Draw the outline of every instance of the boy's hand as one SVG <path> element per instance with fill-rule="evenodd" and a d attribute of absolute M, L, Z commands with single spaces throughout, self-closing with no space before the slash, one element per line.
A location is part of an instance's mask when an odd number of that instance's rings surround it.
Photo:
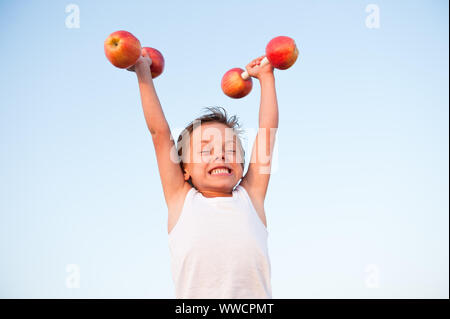
<path fill-rule="evenodd" d="M 267 65 L 260 66 L 262 59 L 266 56 L 262 56 L 255 59 L 249 63 L 246 67 L 246 69 L 249 75 L 258 79 L 261 80 L 261 78 L 267 75 L 273 75 L 273 70 L 274 70 L 273 66 L 269 63 L 265 64 Z"/>
<path fill-rule="evenodd" d="M 142 54 L 134 65 L 128 68 L 127 70 L 130 71 L 134 72 L 138 71 L 146 71 L 150 72 L 150 67 L 152 63 L 152 61 L 147 52 L 145 49 L 142 49 Z"/>

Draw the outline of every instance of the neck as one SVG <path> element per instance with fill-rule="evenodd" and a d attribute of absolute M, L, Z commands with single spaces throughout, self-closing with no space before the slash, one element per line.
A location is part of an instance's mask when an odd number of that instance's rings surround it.
<path fill-rule="evenodd" d="M 202 190 L 204 191 L 200 191 L 204 197 L 232 197 L 232 192 L 226 193 L 228 192 L 220 192 L 212 191 Z"/>

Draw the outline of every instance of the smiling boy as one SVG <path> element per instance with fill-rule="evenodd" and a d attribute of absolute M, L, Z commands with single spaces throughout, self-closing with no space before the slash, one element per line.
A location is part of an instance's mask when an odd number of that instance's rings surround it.
<path fill-rule="evenodd" d="M 278 109 L 273 68 L 270 64 L 259 66 L 263 57 L 257 58 L 246 66 L 249 75 L 258 79 L 261 86 L 261 100 L 259 112 L 259 128 L 246 174 L 244 174 L 244 152 L 239 135 L 239 126 L 236 116 L 229 117 L 223 108 L 207 108 L 209 112 L 189 124 L 178 138 L 176 149 L 166 120 L 154 87 L 150 71 L 151 60 L 144 50 L 135 66 L 131 68 L 137 75 L 145 119 L 153 140 L 165 199 L 168 209 L 168 227 L 172 274 L 177 298 L 272 298 L 271 277 L 271 268 L 267 245 L 268 234 L 264 205 L 270 174 L 271 159 L 278 122 Z"/>

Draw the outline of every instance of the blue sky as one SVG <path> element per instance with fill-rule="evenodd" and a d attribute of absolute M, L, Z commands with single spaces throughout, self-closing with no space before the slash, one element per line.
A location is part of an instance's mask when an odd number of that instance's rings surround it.
<path fill-rule="evenodd" d="M 0 26 L 2 67 L 0 93 L 0 298 L 174 298 L 167 238 L 167 214 L 151 139 L 143 117 L 135 74 L 112 67 L 103 54 L 103 40 L 115 30 L 128 30 L 138 37 L 143 45 L 158 48 L 166 59 L 165 71 L 154 83 L 174 135 L 200 113 L 203 106 L 220 105 L 239 117 L 245 129 L 257 129 L 259 92 L 258 82 L 249 96 L 235 101 L 222 94 L 219 83 L 223 74 L 232 67 L 240 67 L 264 53 L 265 44 L 278 34 L 294 37 L 300 52 L 298 62 L 288 70 L 275 72 L 280 116 L 277 144 L 277 167 L 271 178 L 266 203 L 274 298 L 449 298 L 449 146 L 448 1 L 319 1 L 129 1 L 73 1 L 80 8 L 80 28 L 66 28 L 66 6 L 70 1 L 0 2 Z M 366 28 L 366 6 L 373 2 L 380 10 L 380 28 Z M 67 265 L 78 265 L 79 289 L 66 284 L 74 273 Z"/>

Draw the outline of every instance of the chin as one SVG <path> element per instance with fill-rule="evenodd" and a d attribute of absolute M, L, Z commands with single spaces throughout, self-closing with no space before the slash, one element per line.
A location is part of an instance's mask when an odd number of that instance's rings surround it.
<path fill-rule="evenodd" d="M 228 186 L 232 184 L 233 184 L 234 181 L 230 180 L 226 181 L 215 181 L 210 183 L 211 185 L 220 186 Z"/>
<path fill-rule="evenodd" d="M 210 185 L 216 188 L 220 188 L 225 189 L 233 188 L 236 183 L 237 182 L 233 179 L 230 179 L 226 181 L 214 181 L 210 183 Z"/>

